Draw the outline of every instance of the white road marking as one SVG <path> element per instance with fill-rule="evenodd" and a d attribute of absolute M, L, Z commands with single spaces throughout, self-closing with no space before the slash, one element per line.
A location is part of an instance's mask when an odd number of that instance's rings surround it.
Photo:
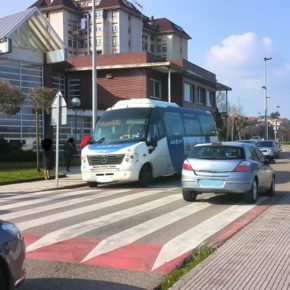
<path fill-rule="evenodd" d="M 208 238 L 229 224 L 233 221 L 253 208 L 256 207 L 256 203 L 252 205 L 235 205 L 212 217 L 203 222 L 187 231 L 181 234 L 164 245 L 163 246 L 153 266 L 152 271 L 182 255 L 191 250 L 195 248 Z M 259 203 L 261 203 L 268 198 L 259 198 Z"/>
<path fill-rule="evenodd" d="M 30 197 L 29 201 L 26 197 L 25 200 L 25 201 L 20 202 L 16 202 L 12 204 L 8 204 L 0 206 L 0 213 L 1 215 L 1 211 L 6 211 L 14 208 L 23 207 L 27 206 L 34 205 L 41 203 L 52 201 L 66 197 L 69 197 L 88 192 L 87 191 L 84 190 L 80 191 L 73 191 L 55 195 L 47 196 L 35 199 L 34 195 L 33 197 L 29 196 Z"/>
<path fill-rule="evenodd" d="M 17 223 L 18 228 L 22 231 L 27 229 L 57 221 L 62 220 L 82 214 L 117 205 L 145 197 L 156 194 L 161 190 L 153 190 L 155 191 L 140 192 L 130 195 L 99 203 L 79 208 L 61 212 L 59 213 L 50 215 L 20 223 Z"/>
<path fill-rule="evenodd" d="M 113 250 L 130 244 L 137 240 L 158 230 L 193 214 L 206 208 L 211 205 L 208 203 L 194 203 L 172 211 L 145 222 L 141 224 L 137 225 L 126 230 L 111 236 L 101 241 L 82 261 L 82 263 L 96 256 L 104 254 Z"/>
<path fill-rule="evenodd" d="M 70 206 L 77 204 L 81 204 L 82 202 L 86 202 L 92 200 L 100 199 L 101 198 L 118 194 L 129 191 L 128 189 L 126 190 L 120 190 L 111 192 L 111 191 L 99 193 L 95 194 L 72 199 L 68 200 L 66 199 L 62 201 L 58 201 L 57 203 L 47 205 L 31 208 L 24 210 L 10 213 L 1 215 L 1 219 L 11 220 L 16 218 L 34 214 L 47 211 Z"/>
<path fill-rule="evenodd" d="M 98 218 L 85 221 L 81 223 L 57 230 L 46 235 L 41 238 L 27 247 L 27 252 L 30 252 L 39 248 L 60 242 L 69 239 L 71 239 L 82 234 L 102 227 L 131 217 L 157 208 L 176 201 L 180 199 L 180 194 L 174 194 L 155 200 L 151 202 L 144 203 L 141 205 L 109 214 Z"/>
<path fill-rule="evenodd" d="M 12 190 L 14 191 L 10 191 L 8 190 L 2 193 L 0 189 L 1 196 L 1 200 L 9 201 L 10 200 L 15 200 L 13 199 L 19 200 L 31 197 L 41 196 L 53 193 L 54 195 L 56 191 L 54 190 L 40 191 L 42 190 L 29 192 L 25 191 L 23 194 L 20 188 L 18 191 Z M 61 189 L 57 191 L 59 193 L 70 192 L 73 190 L 71 189 Z M 80 189 L 74 189 L 74 191 L 77 190 L 82 190 Z"/>

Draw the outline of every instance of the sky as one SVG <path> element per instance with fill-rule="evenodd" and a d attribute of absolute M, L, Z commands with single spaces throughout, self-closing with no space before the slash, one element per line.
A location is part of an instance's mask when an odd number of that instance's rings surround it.
<path fill-rule="evenodd" d="M 279 110 L 280 117 L 290 119 L 290 13 L 290 0 L 158 0 L 136 0 L 142 6 L 142 13 L 148 17 L 161 18 L 167 18 L 184 29 L 192 38 L 188 43 L 188 60 L 193 63 L 216 74 L 217 81 L 233 89 L 228 94 L 229 105 L 239 106 L 243 114 L 247 116 L 257 116 L 265 114 L 265 89 L 261 88 L 265 85 L 265 71 L 266 73 L 268 115 Z M 0 17 L 22 11 L 37 1 L 35 0 L 0 0 L 3 5 L 0 11 Z M 272 59 L 265 62 L 264 57 Z"/>

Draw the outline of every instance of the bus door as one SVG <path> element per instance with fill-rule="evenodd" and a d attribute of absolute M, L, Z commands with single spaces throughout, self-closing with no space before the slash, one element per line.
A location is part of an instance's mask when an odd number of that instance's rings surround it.
<path fill-rule="evenodd" d="M 170 163 L 169 158 L 169 154 L 167 146 L 167 141 L 165 137 L 165 132 L 163 124 L 160 118 L 155 118 L 157 119 L 151 119 L 148 129 L 147 139 L 149 144 L 151 140 L 155 140 L 157 146 L 153 147 L 150 145 L 148 146 L 152 148 L 149 148 L 151 162 L 153 165 L 154 176 L 156 177 L 159 176 L 163 176 L 171 173 L 171 171 L 168 167 Z"/>
<path fill-rule="evenodd" d="M 182 168 L 183 162 L 185 158 L 185 153 L 184 138 L 185 132 L 182 117 L 179 112 L 168 111 L 164 113 L 164 121 L 166 129 L 168 149 L 171 163 L 176 173 L 180 173 Z"/>

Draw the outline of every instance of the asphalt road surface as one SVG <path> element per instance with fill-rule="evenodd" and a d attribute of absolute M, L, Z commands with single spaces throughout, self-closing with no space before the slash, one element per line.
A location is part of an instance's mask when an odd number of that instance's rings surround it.
<path fill-rule="evenodd" d="M 17 192 L 1 194 L 0 218 L 15 222 L 24 234 L 27 247 L 27 257 L 26 262 L 27 278 L 20 290 L 52 289 L 56 290 L 127 289 L 154 289 L 165 275 L 173 269 L 200 244 L 257 206 L 246 204 L 241 196 L 205 194 L 199 195 L 195 203 L 187 203 L 182 198 L 179 176 L 159 179 L 149 188 L 139 188 L 134 185 L 123 185 L 95 188 L 87 187 L 54 191 L 17 193 Z M 277 194 L 284 194 L 289 188 L 289 152 L 282 152 L 281 157 L 273 166 L 277 173 Z M 269 197 L 261 196 L 258 203 L 264 203 Z"/>

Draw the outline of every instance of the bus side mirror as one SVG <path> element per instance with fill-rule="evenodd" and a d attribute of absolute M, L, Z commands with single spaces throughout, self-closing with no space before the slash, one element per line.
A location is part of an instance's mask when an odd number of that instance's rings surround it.
<path fill-rule="evenodd" d="M 157 147 L 157 138 L 155 137 L 149 137 L 149 135 L 146 141 L 147 146 Z"/>

